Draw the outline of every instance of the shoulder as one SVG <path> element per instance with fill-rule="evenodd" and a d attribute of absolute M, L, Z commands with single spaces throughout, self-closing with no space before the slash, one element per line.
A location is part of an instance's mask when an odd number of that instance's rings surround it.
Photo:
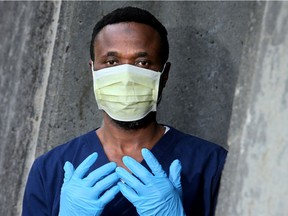
<path fill-rule="evenodd" d="M 183 192 L 184 207 L 187 215 L 212 215 L 213 210 L 215 207 L 221 175 L 225 162 L 227 154 L 227 150 L 216 144 L 198 137 L 183 133 L 171 127 L 167 135 L 171 141 L 168 146 L 172 146 L 174 157 L 180 160 L 182 166 L 181 181 Z"/>
<path fill-rule="evenodd" d="M 34 162 L 30 170 L 28 178 L 26 185 L 25 190 L 23 201 L 23 215 L 54 215 L 53 211 L 57 208 L 57 203 L 58 205 L 60 191 L 63 181 L 63 177 L 64 173 L 63 166 L 67 160 L 72 161 L 80 161 L 81 157 L 85 157 L 85 154 L 88 154 L 89 150 L 95 143 L 96 138 L 95 132 L 92 131 L 73 139 L 66 143 L 58 146 L 37 158 Z"/>
<path fill-rule="evenodd" d="M 201 138 L 190 135 L 182 132 L 170 126 L 170 130 L 165 135 L 162 145 L 162 151 L 166 151 L 165 152 L 166 157 L 170 158 L 169 161 L 176 159 L 180 160 L 184 171 L 191 173 L 192 169 L 195 173 L 204 173 L 208 172 L 211 174 L 219 172 L 223 169 L 227 154 L 227 150 L 217 144 L 208 141 Z"/>
<path fill-rule="evenodd" d="M 78 137 L 74 138 L 69 141 L 54 148 L 45 153 L 37 158 L 34 162 L 33 167 L 38 168 L 39 170 L 39 166 L 42 170 L 44 168 L 48 170 L 53 168 L 54 169 L 59 166 L 62 169 L 66 161 L 73 161 L 86 152 L 88 153 L 82 157 L 84 158 L 90 151 L 91 146 L 97 141 L 97 137 L 95 134 L 95 130 L 89 132 Z"/>
<path fill-rule="evenodd" d="M 212 175 L 222 170 L 226 159 L 227 151 L 221 146 L 203 139 L 182 132 L 172 127 L 168 126 L 170 129 L 159 141 L 153 148 L 152 151 L 153 153 L 161 164 L 165 171 L 169 171 L 169 167 L 173 160 L 178 159 L 181 163 L 183 172 L 192 177 L 200 173 L 204 175 L 208 173 Z"/>
<path fill-rule="evenodd" d="M 206 155 L 208 155 L 214 152 L 215 154 L 215 152 L 223 156 L 224 157 L 226 157 L 227 151 L 226 149 L 219 145 L 201 138 L 188 134 L 182 132 L 174 128 L 169 126 L 171 128 L 170 129 L 167 134 L 168 139 L 172 141 L 175 149 L 177 151 L 179 151 L 179 153 L 186 153 L 190 152 L 201 156 Z"/>

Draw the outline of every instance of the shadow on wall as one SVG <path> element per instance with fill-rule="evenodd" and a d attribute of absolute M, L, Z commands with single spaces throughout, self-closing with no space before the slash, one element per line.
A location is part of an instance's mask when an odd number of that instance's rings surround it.
<path fill-rule="evenodd" d="M 164 90 L 162 103 L 159 108 L 158 118 L 160 122 L 166 123 L 174 126 L 183 131 L 219 144 L 227 148 L 227 139 L 234 95 L 235 87 L 238 75 L 238 63 L 232 59 L 229 51 L 216 36 L 216 35 L 206 30 L 186 26 L 169 29 L 170 38 L 174 38 L 174 40 L 170 40 L 171 51 L 170 58 L 172 65 L 169 78 L 166 89 Z M 169 110 L 174 113 L 168 113 Z M 173 62 L 176 58 L 177 62 Z"/>

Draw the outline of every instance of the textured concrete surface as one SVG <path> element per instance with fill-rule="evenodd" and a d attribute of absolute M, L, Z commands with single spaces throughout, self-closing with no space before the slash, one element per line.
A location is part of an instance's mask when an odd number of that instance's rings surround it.
<path fill-rule="evenodd" d="M 57 24 L 57 19 L 59 11 L 57 7 L 60 3 L 44 2 L 24 2 L 20 3 L 14 2 L 0 2 L 0 78 L 0 177 L 0 215 L 20 215 L 22 194 L 28 171 L 34 158 L 40 127 L 43 112 L 44 102 L 46 95 L 46 88 L 50 71 L 52 52 L 56 34 Z"/>
<path fill-rule="evenodd" d="M 257 46 L 250 42 L 261 34 L 262 22 L 257 22 L 253 16 L 256 10 L 260 19 L 264 13 L 258 3 L 252 2 L 173 2 L 169 1 L 153 2 L 94 2 L 59 1 L 55 2 L 0 2 L 0 133 L 1 137 L 0 150 L 0 215 L 20 215 L 22 195 L 29 168 L 35 157 L 72 138 L 100 126 L 101 122 L 101 113 L 97 109 L 92 89 L 92 77 L 88 66 L 90 37 L 95 22 L 105 14 L 120 6 L 133 5 L 147 9 L 159 18 L 169 31 L 171 71 L 159 110 L 159 122 L 169 124 L 179 129 L 222 145 L 226 147 L 235 89 L 244 46 Z M 238 82 L 238 89 L 243 85 L 244 90 L 251 88 L 250 82 Z M 250 66 L 245 73 L 249 77 L 254 68 Z M 231 125 L 237 129 L 237 120 L 233 120 Z M 250 55 L 251 62 L 255 55 Z M 242 114 L 238 120 L 242 121 Z M 255 30 L 251 31 L 251 25 Z M 234 135 L 230 130 L 230 136 Z M 237 159 L 236 164 L 240 163 Z"/>
<path fill-rule="evenodd" d="M 244 48 L 238 83 L 236 89 L 230 129 L 228 141 L 229 145 L 229 156 L 226 163 L 222 179 L 220 196 L 218 202 L 217 215 L 222 216 L 248 216 L 252 215 L 271 216 L 281 216 L 288 215 L 287 197 L 288 191 L 288 171 L 287 167 L 288 163 L 288 129 L 287 125 L 288 119 L 288 60 L 288 2 L 260 2 L 251 15 L 251 20 L 249 24 L 249 31 L 245 48 Z"/>

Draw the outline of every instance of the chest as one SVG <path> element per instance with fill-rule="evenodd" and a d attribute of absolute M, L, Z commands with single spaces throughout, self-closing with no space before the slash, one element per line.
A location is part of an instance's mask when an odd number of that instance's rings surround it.
<path fill-rule="evenodd" d="M 141 150 L 128 151 L 124 152 L 114 150 L 107 148 L 104 147 L 104 150 L 107 157 L 109 161 L 112 161 L 116 163 L 118 167 L 119 166 L 122 167 L 129 171 L 129 170 L 125 165 L 122 160 L 123 157 L 125 156 L 129 156 L 131 157 L 140 163 L 142 162 L 143 158 L 141 154 Z"/>

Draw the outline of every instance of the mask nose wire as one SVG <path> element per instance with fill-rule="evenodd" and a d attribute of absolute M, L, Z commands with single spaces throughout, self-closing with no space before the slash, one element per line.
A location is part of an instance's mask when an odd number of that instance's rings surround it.
<path fill-rule="evenodd" d="M 162 75 L 166 67 L 167 63 L 165 63 L 161 72 L 160 71 L 161 75 Z M 91 65 L 91 69 L 93 73 L 94 70 L 94 63 L 95 62 L 91 61 L 92 62 Z"/>

